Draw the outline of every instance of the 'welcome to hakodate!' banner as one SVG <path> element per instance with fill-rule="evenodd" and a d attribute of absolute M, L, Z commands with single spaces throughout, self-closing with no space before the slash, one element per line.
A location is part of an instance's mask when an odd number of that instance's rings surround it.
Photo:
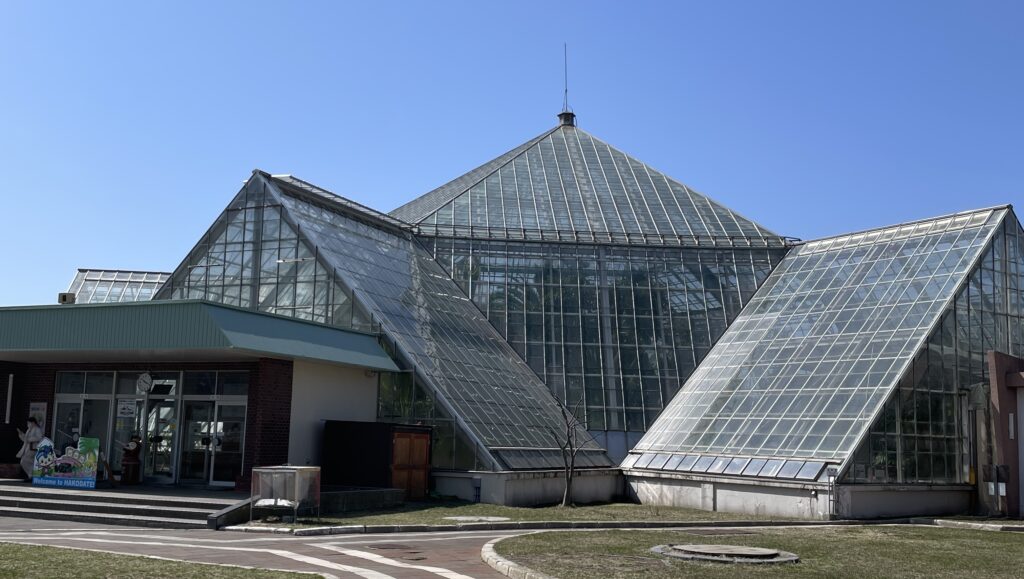
<path fill-rule="evenodd" d="M 79 438 L 77 448 L 69 445 L 59 457 L 50 438 L 44 438 L 38 443 L 33 468 L 33 484 L 41 486 L 95 489 L 99 454 L 99 438 Z"/>

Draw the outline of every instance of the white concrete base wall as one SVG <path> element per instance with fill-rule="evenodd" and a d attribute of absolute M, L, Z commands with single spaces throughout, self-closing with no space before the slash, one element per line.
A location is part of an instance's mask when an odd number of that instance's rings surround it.
<path fill-rule="evenodd" d="M 681 507 L 764 516 L 781 516 L 805 519 L 830 519 L 829 486 L 821 483 L 770 483 L 766 481 L 741 481 L 735 479 L 679 475 L 661 475 L 644 471 L 627 471 L 625 477 L 630 494 L 642 504 Z M 866 519 L 955 514 L 968 512 L 972 489 L 964 486 L 908 485 L 840 485 L 835 488 L 837 503 L 833 506 L 839 518 Z"/>
<path fill-rule="evenodd" d="M 740 513 L 763 516 L 781 516 L 808 519 L 828 519 L 828 490 L 814 485 L 768 486 L 737 484 L 725 480 L 697 479 L 688 479 L 677 476 L 669 477 L 629 474 L 626 480 L 631 495 L 643 504 L 691 508 L 704 510 Z"/>
<path fill-rule="evenodd" d="M 564 477 L 562 471 L 529 471 L 525 472 L 441 472 L 432 474 L 436 492 L 466 500 L 511 506 L 534 506 L 561 502 L 564 491 Z M 619 469 L 596 469 L 580 471 L 575 474 L 573 486 L 573 500 L 578 504 L 606 502 L 623 495 L 624 487 Z"/>
<path fill-rule="evenodd" d="M 319 465 L 324 420 L 339 420 L 376 422 L 377 380 L 376 373 L 369 377 L 363 369 L 297 360 L 294 362 L 291 409 L 291 422 L 289 436 L 289 463 L 295 465 Z"/>

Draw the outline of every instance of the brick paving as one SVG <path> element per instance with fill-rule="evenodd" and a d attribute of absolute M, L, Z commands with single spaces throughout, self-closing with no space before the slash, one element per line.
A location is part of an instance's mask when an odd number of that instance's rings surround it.
<path fill-rule="evenodd" d="M 369 579 L 445 577 L 449 579 L 503 577 L 481 561 L 480 552 L 483 545 L 494 538 L 516 533 L 493 531 L 443 533 L 398 533 L 297 537 L 289 535 L 264 535 L 198 530 L 168 530 L 10 518 L 0 518 L 0 542 L 63 546 L 137 555 L 148 555 L 186 561 L 238 565 L 274 569 L 314 572 L 336 577 L 365 577 Z"/>

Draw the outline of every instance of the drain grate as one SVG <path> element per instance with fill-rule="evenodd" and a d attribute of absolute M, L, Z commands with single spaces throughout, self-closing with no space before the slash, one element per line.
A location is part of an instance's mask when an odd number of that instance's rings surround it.
<path fill-rule="evenodd" d="M 367 547 L 371 549 L 384 550 L 413 550 L 413 548 L 407 545 L 395 544 L 378 544 Z"/>

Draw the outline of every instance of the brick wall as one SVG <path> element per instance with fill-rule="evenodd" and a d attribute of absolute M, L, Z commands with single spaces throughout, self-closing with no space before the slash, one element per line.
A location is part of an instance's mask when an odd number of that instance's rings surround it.
<path fill-rule="evenodd" d="M 263 358 L 258 361 L 256 369 L 250 380 L 246 430 L 243 473 L 238 483 L 240 488 L 248 489 L 252 467 L 279 465 L 288 461 L 293 365 L 291 361 L 287 361 Z"/>

